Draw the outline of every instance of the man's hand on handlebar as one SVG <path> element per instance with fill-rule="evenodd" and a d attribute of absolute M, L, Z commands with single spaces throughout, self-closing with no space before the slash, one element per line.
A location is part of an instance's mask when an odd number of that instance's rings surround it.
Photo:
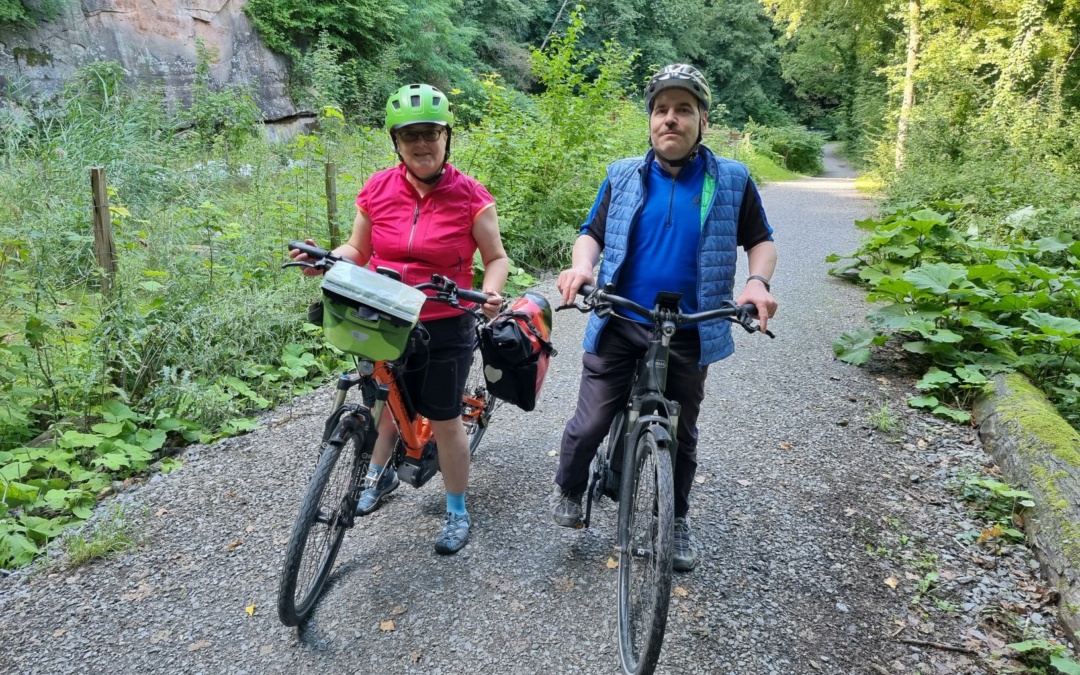
<path fill-rule="evenodd" d="M 560 273 L 557 282 L 557 286 L 562 295 L 562 305 L 570 305 L 574 303 L 579 289 L 583 284 L 595 285 L 595 280 L 591 267 L 588 271 L 571 268 Z"/>
<path fill-rule="evenodd" d="M 737 305 L 751 304 L 757 307 L 758 311 L 759 329 L 763 333 L 767 332 L 767 324 L 768 318 L 774 316 L 777 308 L 777 302 L 770 292 L 766 290 L 762 284 L 753 282 L 746 285 L 736 300 Z"/>

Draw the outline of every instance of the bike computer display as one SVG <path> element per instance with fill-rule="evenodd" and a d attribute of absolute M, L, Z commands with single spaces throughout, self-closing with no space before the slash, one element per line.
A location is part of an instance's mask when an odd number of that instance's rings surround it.
<path fill-rule="evenodd" d="M 662 291 L 658 293 L 654 302 L 655 306 L 659 308 L 666 309 L 677 310 L 682 297 L 682 293 L 666 291 Z"/>

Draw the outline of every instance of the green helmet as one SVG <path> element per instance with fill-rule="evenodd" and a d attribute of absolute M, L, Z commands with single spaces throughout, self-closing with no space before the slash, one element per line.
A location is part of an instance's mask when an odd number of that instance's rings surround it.
<path fill-rule="evenodd" d="M 454 120 L 447 97 L 438 89 L 428 84 L 410 84 L 401 87 L 389 97 L 386 106 L 386 129 L 391 132 L 405 126 L 418 123 L 426 123 L 452 127 Z"/>

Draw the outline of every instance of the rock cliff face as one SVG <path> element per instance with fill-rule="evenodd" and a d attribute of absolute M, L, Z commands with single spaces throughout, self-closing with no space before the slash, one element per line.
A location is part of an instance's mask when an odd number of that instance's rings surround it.
<path fill-rule="evenodd" d="M 200 38 L 217 52 L 218 60 L 210 66 L 213 79 L 219 83 L 239 83 L 250 86 L 266 120 L 288 122 L 301 115 L 286 92 L 286 65 L 283 59 L 263 46 L 242 9 L 248 0 L 75 0 L 63 15 L 32 30 L 19 32 L 0 32 L 0 97 L 11 86 L 46 95 L 62 88 L 65 80 L 86 63 L 110 60 L 121 63 L 130 79 L 163 86 L 167 101 L 183 104 L 189 103 L 196 62 L 196 39 Z"/>

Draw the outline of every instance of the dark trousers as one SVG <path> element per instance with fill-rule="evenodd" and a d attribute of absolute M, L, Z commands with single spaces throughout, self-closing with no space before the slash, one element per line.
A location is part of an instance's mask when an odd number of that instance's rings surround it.
<path fill-rule="evenodd" d="M 607 433 L 615 414 L 627 405 L 636 368 L 636 362 L 645 357 L 652 326 L 613 317 L 603 331 L 595 353 L 585 353 L 576 411 L 566 426 L 562 440 L 559 465 L 555 481 L 564 491 L 584 491 L 587 485 L 589 465 L 600 443 Z M 696 470 L 697 423 L 708 368 L 699 370 L 700 341 L 696 330 L 677 331 L 671 342 L 669 368 L 665 396 L 682 405 L 677 432 L 678 445 L 674 471 L 674 517 L 685 517 L 689 508 L 688 500 Z"/>

